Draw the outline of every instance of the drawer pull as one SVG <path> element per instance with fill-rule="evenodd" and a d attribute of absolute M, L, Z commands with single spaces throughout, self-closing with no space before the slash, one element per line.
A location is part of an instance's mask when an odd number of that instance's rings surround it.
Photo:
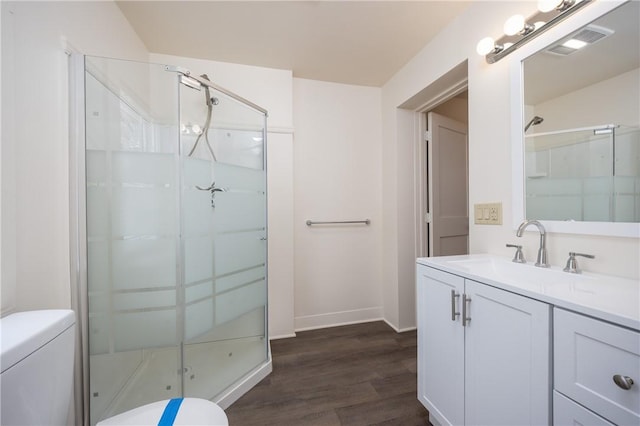
<path fill-rule="evenodd" d="M 634 383 L 633 379 L 627 376 L 622 376 L 618 374 L 617 374 L 613 376 L 613 381 L 614 381 L 616 385 L 625 390 L 630 390 Z"/>

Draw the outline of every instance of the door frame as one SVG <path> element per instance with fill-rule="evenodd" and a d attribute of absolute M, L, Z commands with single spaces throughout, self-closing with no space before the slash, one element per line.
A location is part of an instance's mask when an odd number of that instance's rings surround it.
<path fill-rule="evenodd" d="M 425 219 L 426 215 L 429 211 L 429 205 L 427 157 L 428 150 L 424 135 L 427 130 L 427 125 L 426 114 L 432 111 L 438 106 L 448 101 L 463 92 L 468 90 L 468 79 L 466 75 L 454 83 L 443 87 L 437 95 L 431 98 L 413 111 L 414 117 L 414 133 L 416 136 L 414 140 L 414 184 L 415 192 L 414 197 L 416 210 L 414 216 L 416 221 L 415 226 L 416 233 L 415 240 L 415 251 L 416 257 L 429 257 L 429 226 Z"/>

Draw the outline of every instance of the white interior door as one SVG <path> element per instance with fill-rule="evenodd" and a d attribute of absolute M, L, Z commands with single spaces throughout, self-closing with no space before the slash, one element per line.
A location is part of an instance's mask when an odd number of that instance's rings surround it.
<path fill-rule="evenodd" d="M 428 163 L 428 184 L 430 217 L 429 230 L 429 256 L 438 256 L 462 254 L 468 254 L 468 235 L 469 231 L 468 204 L 468 158 L 467 125 L 430 111 L 427 115 Z"/>

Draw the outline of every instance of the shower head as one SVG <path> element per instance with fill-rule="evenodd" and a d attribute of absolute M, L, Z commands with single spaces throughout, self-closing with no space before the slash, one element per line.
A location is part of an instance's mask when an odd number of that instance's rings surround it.
<path fill-rule="evenodd" d="M 538 116 L 534 116 L 525 127 L 524 130 L 525 133 L 531 125 L 537 125 L 543 122 L 544 120 L 542 117 Z"/>

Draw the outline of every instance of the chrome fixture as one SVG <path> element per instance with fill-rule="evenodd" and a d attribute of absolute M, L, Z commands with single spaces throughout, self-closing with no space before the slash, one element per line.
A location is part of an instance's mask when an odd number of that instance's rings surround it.
<path fill-rule="evenodd" d="M 476 49 L 478 54 L 485 56 L 487 62 L 491 64 L 496 62 L 509 54 L 544 32 L 556 25 L 581 8 L 594 0 L 538 0 L 538 12 L 526 19 L 521 15 L 514 15 L 505 22 L 503 30 L 505 35 L 500 38 L 496 41 L 491 37 L 486 37 L 480 40 Z"/>
<path fill-rule="evenodd" d="M 368 225 L 372 222 L 368 219 L 364 219 L 366 220 L 343 221 L 315 221 L 307 220 L 306 223 L 307 226 L 319 225 L 340 224 L 364 224 Z"/>
<path fill-rule="evenodd" d="M 578 267 L 576 256 L 581 256 L 587 258 L 593 259 L 596 257 L 593 255 L 573 252 L 569 252 L 569 258 L 563 271 L 566 272 L 579 274 L 582 271 Z"/>
<path fill-rule="evenodd" d="M 542 117 L 538 116 L 534 116 L 525 127 L 524 130 L 525 133 L 531 125 L 537 125 L 543 122 L 544 120 Z"/>
<path fill-rule="evenodd" d="M 535 225 L 540 233 L 540 244 L 536 261 L 535 266 L 540 267 L 547 268 L 550 266 L 547 260 L 546 239 L 546 232 L 544 227 L 539 221 L 535 220 L 524 220 L 520 225 L 517 230 L 516 236 L 521 238 L 525 229 L 530 225 Z"/>
<path fill-rule="evenodd" d="M 512 262 L 517 263 L 526 263 L 522 250 L 522 245 L 506 244 L 506 247 L 512 248 L 516 248 L 516 252 L 513 259 L 512 258 Z"/>
<path fill-rule="evenodd" d="M 207 113 L 205 122 L 203 128 L 197 127 L 201 129 L 199 133 L 194 131 L 198 135 L 194 144 L 188 155 L 190 158 L 194 153 L 203 134 L 208 149 L 214 161 L 218 161 L 212 148 L 208 138 L 208 133 L 211 123 L 213 106 L 219 104 L 219 99 L 210 96 L 210 89 L 208 85 L 205 85 L 205 99 L 207 107 Z M 204 74 L 199 77 L 205 80 L 209 81 L 208 75 Z M 186 78 L 198 82 L 191 77 L 186 77 L 183 75 L 181 79 L 181 83 Z M 190 84 L 189 87 L 193 87 Z"/>

